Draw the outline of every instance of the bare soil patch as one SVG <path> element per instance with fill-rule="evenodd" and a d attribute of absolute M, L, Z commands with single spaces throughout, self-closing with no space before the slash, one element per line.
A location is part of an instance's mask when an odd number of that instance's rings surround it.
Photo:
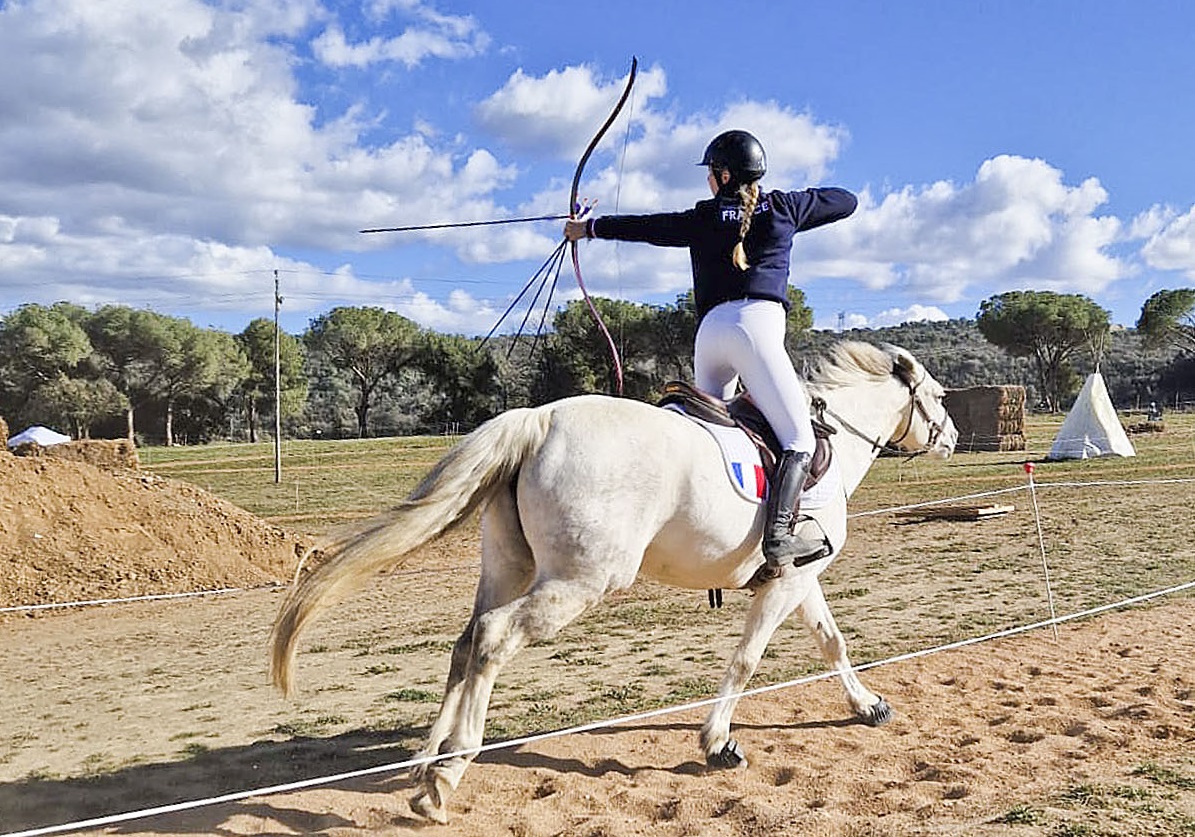
<path fill-rule="evenodd" d="M 852 722 L 836 681 L 818 682 L 746 699 L 734 725 L 752 763 L 745 771 L 707 772 L 697 745 L 700 710 L 485 754 L 464 777 L 448 828 L 423 824 L 408 814 L 408 778 L 388 775 L 130 822 L 105 834 L 639 835 L 827 834 L 1191 835 L 1195 830 L 1195 621 L 1191 596 L 1182 596 L 1061 626 L 1057 642 L 1048 629 L 876 668 L 862 675 L 898 712 L 892 724 L 874 730 Z M 298 667 L 300 694 L 284 700 L 267 685 L 266 641 L 282 591 L 266 588 L 198 599 L 0 616 L 0 831 L 10 832 L 402 761 L 417 748 L 437 705 L 452 642 L 467 616 L 476 574 L 478 529 L 472 524 L 431 544 L 304 636 Z M 6 605 L 285 582 L 294 570 L 296 537 L 187 484 L 131 473 L 113 476 L 81 464 L 0 456 L 0 592 Z M 1045 617 L 1033 525 L 1019 499 L 1016 513 L 983 523 L 899 525 L 890 519 L 859 519 L 847 554 L 826 575 L 827 594 L 859 663 Z M 747 596 L 729 592 L 724 610 L 709 611 L 704 595 L 640 584 L 569 628 L 557 641 L 529 649 L 499 678 L 488 732 L 496 739 L 703 698 L 712 693 L 739 632 Z M 1051 505 L 1045 518 L 1060 613 L 1090 605 L 1095 574 L 1117 573 L 1129 594 L 1151 589 L 1191 559 L 1177 531 L 1190 531 L 1195 489 L 1173 487 L 1162 510 L 1143 492 L 1124 491 L 1125 514 L 1076 517 L 1077 500 Z M 803 630 L 786 626 L 775 639 L 756 682 L 778 682 L 821 669 Z M 1127 520 L 1164 519 L 1173 531 L 1151 531 L 1146 544 L 1124 535 Z M 929 565 L 926 554 L 946 548 L 960 558 Z"/>
<path fill-rule="evenodd" d="M 289 581 L 300 539 L 192 485 L 134 470 L 111 471 L 83 463 L 48 457 L 17 457 L 0 451 L 0 607 L 249 586 Z"/>

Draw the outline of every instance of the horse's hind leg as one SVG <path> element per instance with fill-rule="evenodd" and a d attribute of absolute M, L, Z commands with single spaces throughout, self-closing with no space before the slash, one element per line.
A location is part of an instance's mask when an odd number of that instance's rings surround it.
<path fill-rule="evenodd" d="M 485 717 L 495 679 L 505 663 L 527 644 L 551 638 L 601 597 L 604 587 L 583 584 L 577 581 L 550 579 L 539 583 L 526 594 L 507 604 L 477 615 L 474 620 L 471 648 L 457 696 L 456 721 L 438 747 L 439 754 L 462 753 L 427 765 L 423 772 L 423 788 L 410 802 L 416 813 L 442 823 L 447 821 L 446 802 L 476 754 L 468 752 L 482 746 Z"/>
<path fill-rule="evenodd" d="M 439 713 L 418 756 L 425 757 L 437 755 L 444 740 L 458 724 L 460 697 L 468 663 L 472 656 L 475 630 L 479 615 L 507 604 L 526 592 L 533 578 L 534 562 L 530 548 L 521 532 L 513 497 L 504 494 L 495 497 L 488 506 L 482 520 L 482 566 L 472 616 L 453 646 L 449 671 Z M 428 769 L 426 764 L 414 768 L 415 778 L 422 778 Z"/>
<path fill-rule="evenodd" d="M 815 583 L 799 607 L 802 620 L 814 635 L 824 659 L 837 671 L 855 715 L 872 726 L 879 726 L 892 718 L 892 709 L 886 701 L 866 688 L 857 677 L 847 657 L 845 640 L 830 611 L 819 583 Z"/>

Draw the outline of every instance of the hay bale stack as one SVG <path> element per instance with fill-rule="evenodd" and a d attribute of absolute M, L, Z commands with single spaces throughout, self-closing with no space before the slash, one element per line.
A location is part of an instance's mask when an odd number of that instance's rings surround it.
<path fill-rule="evenodd" d="M 134 443 L 127 439 L 119 440 L 81 440 L 55 445 L 42 449 L 41 454 L 50 457 L 85 463 L 107 470 L 139 470 L 139 457 Z"/>
<path fill-rule="evenodd" d="M 1020 451 L 1026 448 L 1024 432 L 1026 392 L 1022 385 L 999 385 L 947 390 L 946 407 L 959 433 L 956 449 L 961 452 L 986 451 Z"/>

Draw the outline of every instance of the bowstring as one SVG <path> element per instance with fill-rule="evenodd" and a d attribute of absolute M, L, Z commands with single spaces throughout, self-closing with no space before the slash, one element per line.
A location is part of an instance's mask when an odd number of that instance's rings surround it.
<path fill-rule="evenodd" d="M 624 174 L 629 139 L 633 122 L 633 117 L 636 98 L 636 90 L 632 88 L 628 103 L 627 122 L 619 164 L 614 205 L 614 214 L 618 215 L 621 195 L 621 186 Z M 619 298 L 623 296 L 621 261 L 621 242 L 615 241 L 616 272 L 616 285 Z M 624 358 L 626 354 L 625 331 L 626 317 L 624 313 L 619 322 L 619 334 L 620 351 Z"/>

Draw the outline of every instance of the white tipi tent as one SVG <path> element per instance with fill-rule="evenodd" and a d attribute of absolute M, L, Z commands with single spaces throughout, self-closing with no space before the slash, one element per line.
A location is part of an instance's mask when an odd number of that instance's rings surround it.
<path fill-rule="evenodd" d="M 1108 455 L 1135 456 L 1135 451 L 1117 416 L 1109 396 L 1103 377 L 1098 369 L 1088 376 L 1073 406 L 1064 421 L 1055 438 L 1048 458 L 1052 460 L 1065 459 L 1083 459 Z"/>

